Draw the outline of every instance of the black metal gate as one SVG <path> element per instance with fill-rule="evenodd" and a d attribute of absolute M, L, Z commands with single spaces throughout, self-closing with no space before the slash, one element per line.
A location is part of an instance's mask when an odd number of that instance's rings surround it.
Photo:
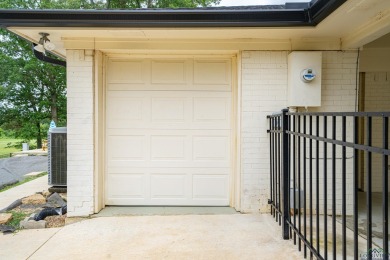
<path fill-rule="evenodd" d="M 319 259 L 346 259 L 351 257 L 355 259 L 374 259 L 380 254 L 384 260 L 389 258 L 388 222 L 389 174 L 389 120 L 390 112 L 355 112 L 291 113 L 286 109 L 280 113 L 269 115 L 270 153 L 270 197 L 271 213 L 282 227 L 283 239 L 292 239 L 306 258 L 308 254 Z M 380 212 L 374 212 L 376 216 L 381 213 L 381 220 L 373 224 L 373 193 L 378 195 L 381 201 Z M 373 242 L 373 225 L 382 227 L 382 242 Z M 365 233 L 359 232 L 359 214 L 367 220 L 360 227 Z M 377 193 L 373 191 L 373 180 L 376 181 L 375 189 L 381 188 Z M 362 239 L 366 240 L 364 249 L 359 243 Z M 378 180 L 382 184 L 378 188 Z"/>

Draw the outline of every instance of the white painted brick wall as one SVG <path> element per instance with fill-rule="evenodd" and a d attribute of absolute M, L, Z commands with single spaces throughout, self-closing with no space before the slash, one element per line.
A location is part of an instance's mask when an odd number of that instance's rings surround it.
<path fill-rule="evenodd" d="M 243 51 L 242 56 L 242 112 L 241 116 L 242 122 L 241 130 L 242 138 L 241 156 L 242 162 L 242 181 L 241 211 L 246 212 L 265 212 L 270 211 L 266 201 L 269 197 L 269 138 L 267 133 L 268 123 L 266 116 L 271 113 L 279 111 L 287 105 L 287 51 Z M 93 56 L 83 55 L 83 51 L 71 50 L 67 52 L 68 72 L 68 195 L 68 216 L 85 216 L 93 213 L 93 197 L 94 193 L 93 178 L 94 157 L 93 120 Z M 356 52 L 323 52 L 323 84 L 322 107 L 311 111 L 354 111 Z"/>
<path fill-rule="evenodd" d="M 241 212 L 268 212 L 267 201 L 269 197 L 269 141 L 267 132 L 268 124 L 266 116 L 271 113 L 279 111 L 287 105 L 287 51 L 244 51 L 242 54 L 242 103 L 241 126 L 241 136 L 242 140 L 241 153 L 242 166 L 241 173 L 242 178 Z"/>
<path fill-rule="evenodd" d="M 323 52 L 322 75 L 322 102 L 321 107 L 315 108 L 309 108 L 309 112 L 350 112 L 355 111 L 356 93 L 356 80 L 357 52 L 353 51 L 349 52 Z M 353 177 L 352 173 L 353 169 L 353 149 L 346 148 L 346 206 L 347 214 L 351 215 L 353 211 Z M 342 203 L 341 199 L 342 183 L 342 154 L 341 147 L 336 146 L 336 213 L 341 215 Z M 331 171 L 331 160 L 327 160 L 328 170 L 327 182 L 328 190 L 327 196 L 328 214 L 331 214 L 331 205 L 332 191 L 330 188 L 332 184 Z M 323 188 L 324 176 L 322 168 L 323 163 L 323 159 L 320 159 L 320 172 L 319 176 L 320 180 L 320 212 L 322 213 L 323 206 L 324 201 L 323 196 Z M 353 138 L 352 126 L 353 124 L 352 119 L 349 117 L 346 123 L 347 129 L 346 136 L 347 140 L 352 142 Z M 341 118 L 337 118 L 336 139 L 342 140 L 342 125 Z M 328 136 L 331 136 L 331 118 L 328 118 Z M 323 145 L 320 141 L 320 158 L 323 158 Z M 327 157 L 331 157 L 331 147 L 329 144 Z M 322 126 L 320 123 L 320 135 L 322 135 Z M 314 188 L 313 195 L 317 193 Z M 315 159 L 312 166 L 315 167 Z"/>
<path fill-rule="evenodd" d="M 242 111 L 241 116 L 242 124 L 241 128 L 242 142 L 241 152 L 242 167 L 241 172 L 242 182 L 241 212 L 269 212 L 267 201 L 269 197 L 269 185 L 270 181 L 269 172 L 269 137 L 266 131 L 268 127 L 267 115 L 279 111 L 287 106 L 287 51 L 243 51 L 242 56 L 242 80 L 241 84 L 242 90 Z M 312 108 L 308 111 L 354 111 L 355 105 L 356 52 L 333 52 L 323 52 L 322 91 L 322 106 L 318 108 Z M 348 199 L 349 203 L 348 210 L 352 205 L 352 200 Z M 347 182 L 351 182 L 351 177 L 349 173 Z"/>
<path fill-rule="evenodd" d="M 355 111 L 356 77 L 356 70 L 357 52 L 345 52 L 327 51 L 323 52 L 322 75 L 322 103 L 320 108 L 311 108 L 308 110 L 312 112 L 321 111 L 325 112 L 344 111 Z"/>
<path fill-rule="evenodd" d="M 67 112 L 68 160 L 68 174 L 67 178 L 68 184 L 68 216 L 87 216 L 93 213 L 94 191 L 94 184 L 93 180 L 94 176 L 94 143 L 93 120 L 94 106 L 93 93 L 94 89 L 93 84 L 93 60 L 92 51 L 87 56 L 84 50 L 67 50 Z"/>
<path fill-rule="evenodd" d="M 390 71 L 388 72 L 370 72 L 366 73 L 365 80 L 365 111 L 370 112 L 386 111 L 390 111 Z M 382 192 L 382 155 L 373 155 L 372 172 L 372 188 L 373 192 Z M 379 147 L 383 147 L 382 140 L 382 118 L 373 119 L 373 145 Z M 365 188 L 367 191 L 367 182 L 365 182 Z M 390 186 L 390 179 L 389 184 Z"/>

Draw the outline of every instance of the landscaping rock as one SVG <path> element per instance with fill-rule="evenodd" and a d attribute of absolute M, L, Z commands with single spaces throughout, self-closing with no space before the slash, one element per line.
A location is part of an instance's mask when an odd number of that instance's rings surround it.
<path fill-rule="evenodd" d="M 43 209 L 43 205 L 39 204 L 38 205 L 28 204 L 23 204 L 21 205 L 13 210 L 13 211 L 25 213 L 25 214 L 38 213 Z"/>
<path fill-rule="evenodd" d="M 5 225 L 0 225 L 0 232 L 4 233 L 2 234 L 13 233 L 15 230 L 15 228 L 11 226 Z"/>
<path fill-rule="evenodd" d="M 37 221 L 29 219 L 32 217 L 27 217 L 22 221 L 20 223 L 20 228 L 29 229 L 39 229 L 46 228 L 46 221 L 44 220 Z"/>
<path fill-rule="evenodd" d="M 67 201 L 67 193 L 59 193 L 59 194 L 64 201 Z"/>
<path fill-rule="evenodd" d="M 45 206 L 48 207 L 59 208 L 57 207 L 62 207 L 67 204 L 66 203 L 58 193 L 54 193 L 49 197 L 47 198 L 47 202 Z"/>
<path fill-rule="evenodd" d="M 65 224 L 66 215 L 59 215 L 55 216 L 49 216 L 45 218 L 45 220 L 47 223 L 47 228 L 50 228 L 63 227 Z"/>
<path fill-rule="evenodd" d="M 46 200 L 44 196 L 40 194 L 35 194 L 33 195 L 32 195 L 22 199 L 22 203 L 25 204 L 35 204 L 33 205 L 41 204 L 45 204 L 46 202 Z"/>
<path fill-rule="evenodd" d="M 52 193 L 46 190 L 42 192 L 42 195 L 46 198 L 48 198 Z"/>
<path fill-rule="evenodd" d="M 35 220 L 35 218 L 37 214 L 36 213 L 32 213 L 28 219 L 29 220 Z"/>
<path fill-rule="evenodd" d="M 3 224 L 5 224 L 9 222 L 12 218 L 12 214 L 10 213 L 0 213 L 0 225 Z"/>
<path fill-rule="evenodd" d="M 22 203 L 21 199 L 19 199 L 15 201 L 5 208 L 1 210 L 0 209 L 0 213 L 4 213 L 5 212 L 13 209 L 21 205 Z"/>

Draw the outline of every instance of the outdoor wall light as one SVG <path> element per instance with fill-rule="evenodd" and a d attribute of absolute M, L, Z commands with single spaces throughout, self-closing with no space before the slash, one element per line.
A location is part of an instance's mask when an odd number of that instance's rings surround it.
<path fill-rule="evenodd" d="M 41 37 L 38 44 L 34 48 L 35 50 L 44 54 L 46 50 L 51 51 L 55 49 L 55 46 L 52 42 L 51 44 L 50 40 L 46 37 L 50 35 L 48 33 L 40 32 Z"/>

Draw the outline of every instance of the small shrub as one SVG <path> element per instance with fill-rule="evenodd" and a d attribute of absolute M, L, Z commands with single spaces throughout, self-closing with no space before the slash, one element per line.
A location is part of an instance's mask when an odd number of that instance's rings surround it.
<path fill-rule="evenodd" d="M 13 210 L 7 212 L 12 214 L 12 216 L 13 216 L 11 221 L 6 224 L 10 226 L 11 226 L 18 230 L 19 228 L 20 230 L 20 222 L 25 219 L 24 218 L 28 216 L 29 214 L 23 212 L 11 211 Z"/>

